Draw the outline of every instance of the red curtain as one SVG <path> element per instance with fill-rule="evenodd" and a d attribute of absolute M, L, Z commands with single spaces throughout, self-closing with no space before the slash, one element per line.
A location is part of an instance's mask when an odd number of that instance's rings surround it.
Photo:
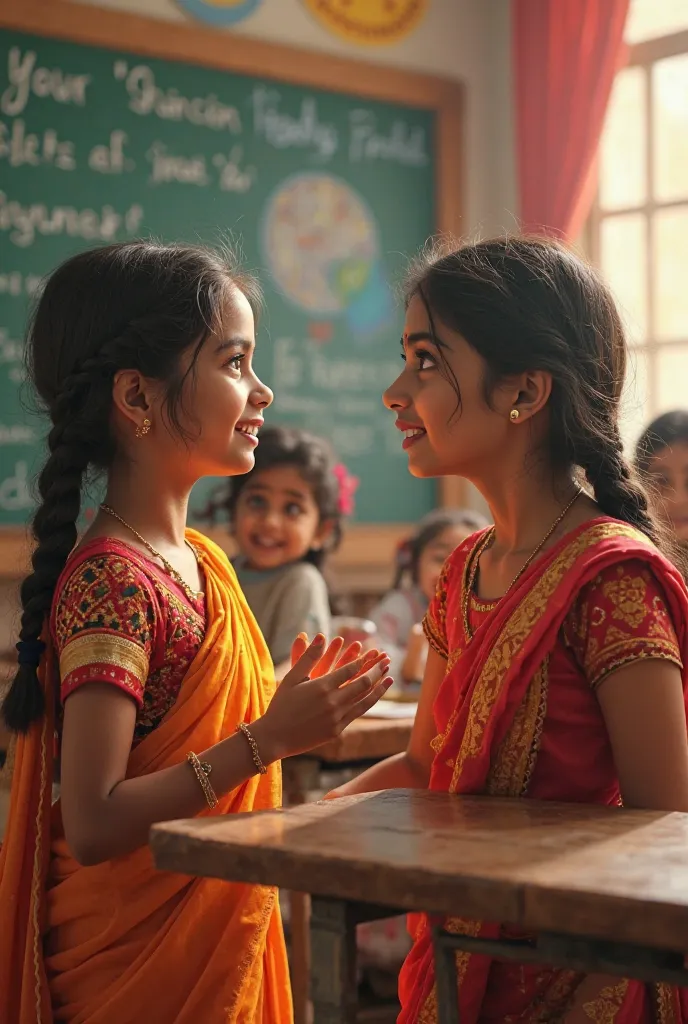
<path fill-rule="evenodd" d="M 614 76 L 626 57 L 622 36 L 630 0 L 513 0 L 512 13 L 517 115 L 517 164 L 519 180 L 520 218 L 524 230 L 554 234 L 567 239 L 576 239 L 589 210 L 596 184 L 595 165 L 598 146 Z"/>

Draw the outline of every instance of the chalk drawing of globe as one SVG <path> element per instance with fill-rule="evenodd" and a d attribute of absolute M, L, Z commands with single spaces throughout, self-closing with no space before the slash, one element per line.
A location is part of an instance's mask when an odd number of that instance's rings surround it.
<path fill-rule="evenodd" d="M 362 198 L 344 181 L 328 174 L 315 172 L 299 174 L 285 180 L 270 197 L 263 222 L 262 239 L 265 258 L 277 286 L 290 301 L 313 316 L 335 316 L 349 309 L 372 289 L 378 291 L 379 259 L 379 239 L 375 219 Z"/>

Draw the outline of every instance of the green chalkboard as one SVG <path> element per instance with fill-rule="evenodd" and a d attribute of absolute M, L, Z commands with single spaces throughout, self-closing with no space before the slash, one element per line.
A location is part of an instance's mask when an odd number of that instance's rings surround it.
<path fill-rule="evenodd" d="M 356 517 L 361 523 L 412 521 L 435 503 L 434 484 L 410 478 L 391 415 L 381 406 L 380 393 L 398 374 L 401 315 L 393 291 L 407 259 L 435 229 L 435 115 L 430 112 L 193 65 L 3 30 L 0 40 L 0 525 L 25 523 L 32 508 L 32 477 L 43 456 L 45 424 L 29 411 L 22 385 L 22 342 L 28 309 L 46 274 L 74 251 L 113 240 L 150 235 L 167 240 L 239 241 L 247 266 L 258 271 L 266 288 L 267 312 L 259 334 L 256 368 L 277 395 L 269 420 L 303 426 L 329 437 L 348 470 L 360 479 Z M 203 481 L 194 494 L 192 509 L 202 506 L 211 481 Z"/>

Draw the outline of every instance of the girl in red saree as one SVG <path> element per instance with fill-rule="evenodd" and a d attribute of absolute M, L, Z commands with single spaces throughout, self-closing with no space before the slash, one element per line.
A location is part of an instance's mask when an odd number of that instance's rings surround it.
<path fill-rule="evenodd" d="M 548 240 L 516 238 L 479 243 L 420 262 L 409 281 L 403 351 L 406 368 L 384 396 L 405 436 L 411 472 L 418 477 L 460 475 L 472 481 L 486 499 L 495 525 L 460 544 L 446 563 L 424 624 L 431 649 L 415 726 L 408 751 L 373 768 L 333 795 L 395 787 L 425 787 L 460 794 L 479 794 L 688 811 L 688 755 L 686 689 L 688 594 L 681 574 L 666 554 L 676 558 L 624 457 L 619 428 L 619 402 L 625 374 L 626 350 L 622 325 L 612 297 L 597 275 L 566 249 Z M 685 994 L 673 988 L 458 954 L 459 1000 L 462 1024 L 606 1021 L 624 1024 L 688 1021 Z M 436 1021 L 437 1013 L 430 921 L 420 914 L 409 919 L 414 945 L 400 976 L 401 1024 Z M 524 937 L 504 923 L 453 919 L 443 921 L 449 931 L 486 937 Z"/>
<path fill-rule="evenodd" d="M 190 488 L 201 476 L 243 474 L 253 467 L 256 436 L 273 395 L 252 369 L 258 285 L 220 255 L 200 248 L 130 242 L 83 253 L 65 262 L 48 280 L 30 329 L 28 342 L 30 377 L 50 416 L 49 455 L 37 482 L 41 501 L 34 518 L 33 571 L 23 583 L 18 671 L 2 710 L 7 723 L 17 733 L 9 820 L 0 858 L 0 1020 L 5 1024 L 289 1024 L 292 1018 L 288 968 L 275 889 L 156 872 L 147 843 L 152 823 L 174 818 L 272 809 L 281 806 L 280 758 L 322 743 L 373 704 L 388 685 L 384 658 L 361 675 L 366 660 L 323 637 L 295 643 L 293 667 L 277 690 L 269 653 L 224 552 L 185 525 Z M 84 476 L 94 468 L 105 472 L 106 498 L 85 536 L 76 542 Z M 54 739 L 60 768 L 60 799 L 51 806 Z"/>

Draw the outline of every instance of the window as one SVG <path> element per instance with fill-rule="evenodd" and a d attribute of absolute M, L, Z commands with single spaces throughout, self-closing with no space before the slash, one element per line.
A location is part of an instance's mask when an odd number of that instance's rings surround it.
<path fill-rule="evenodd" d="M 688 409 L 688 0 L 631 0 L 626 36 L 630 49 L 629 63 L 616 77 L 601 141 L 598 196 L 590 221 L 591 253 L 611 285 L 622 308 L 633 348 L 627 391 L 624 402 L 623 431 L 626 442 L 633 445 L 646 423 L 659 414 L 679 406 Z"/>

